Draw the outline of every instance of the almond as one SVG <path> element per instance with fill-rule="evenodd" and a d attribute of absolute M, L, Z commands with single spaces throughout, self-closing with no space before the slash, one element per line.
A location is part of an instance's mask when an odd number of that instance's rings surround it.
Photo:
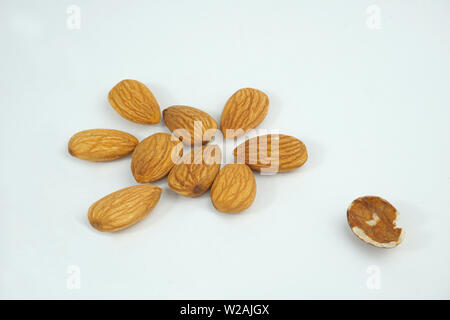
<path fill-rule="evenodd" d="M 220 125 L 223 134 L 225 138 L 234 138 L 242 135 L 249 130 L 255 128 L 263 121 L 268 111 L 269 103 L 269 99 L 265 93 L 259 90 L 250 88 L 245 88 L 237 91 L 229 98 L 222 113 Z"/>
<path fill-rule="evenodd" d="M 270 134 L 252 138 L 244 142 L 236 148 L 234 150 L 234 155 L 237 159 L 237 163 L 245 163 L 251 168 L 256 171 L 269 172 L 284 172 L 293 170 L 303 165 L 306 161 L 308 156 L 306 147 L 303 142 L 296 138 L 291 136 L 279 134 Z"/>
<path fill-rule="evenodd" d="M 160 122 L 161 114 L 159 104 L 150 90 L 142 83 L 136 80 L 123 80 L 113 87 L 109 93 L 108 96 L 109 101 L 113 108 L 123 117 L 131 121 L 142 124 L 155 124 Z"/>
<path fill-rule="evenodd" d="M 88 214 L 88 218 L 91 225 L 97 230 L 105 232 L 112 232 L 124 229 L 136 223 L 148 215 L 157 204 L 163 189 L 153 185 L 139 185 L 125 188 L 117 191 L 108 195 L 94 203 L 89 209 Z"/>
<path fill-rule="evenodd" d="M 70 154 L 78 158 L 91 161 L 108 161 L 120 158 L 125 156 L 132 152 L 138 143 L 138 140 L 132 135 L 122 131 L 109 129 L 92 129 L 79 132 L 72 136 L 68 144 L 68 150 Z"/>
<path fill-rule="evenodd" d="M 177 160 L 183 153 L 183 148 L 182 144 L 179 140 L 167 133 L 157 133 L 148 137 L 139 143 L 133 152 L 131 166 L 132 172 L 137 182 L 143 183 L 155 181 L 160 179 L 167 175 L 175 164 L 173 157 Z"/>
<path fill-rule="evenodd" d="M 404 237 L 404 231 L 400 228 L 396 227 L 396 222 L 398 215 L 397 210 L 388 201 L 376 196 L 365 196 L 356 199 L 352 202 L 347 211 L 347 219 L 350 227 L 357 237 L 365 242 L 377 247 L 384 248 L 392 248 L 401 243 Z"/>
<path fill-rule="evenodd" d="M 208 190 L 212 184 L 220 168 L 221 160 L 221 152 L 219 146 L 215 145 L 207 145 L 209 146 L 196 147 L 188 154 L 183 157 L 178 164 L 175 165 L 168 176 L 168 186 L 174 191 L 184 196 L 193 197 L 200 196 Z"/>
<path fill-rule="evenodd" d="M 217 122 L 208 114 L 205 112 L 196 108 L 188 106 L 172 106 L 163 110 L 163 118 L 167 127 L 178 137 L 187 145 L 202 144 L 208 143 L 214 136 L 218 128 Z"/>
<path fill-rule="evenodd" d="M 229 213 L 236 213 L 245 210 L 253 203 L 256 193 L 256 184 L 254 176 L 252 172 L 248 166 L 244 164 L 228 164 L 222 168 L 213 183 L 210 194 L 213 205 L 218 211 Z"/>

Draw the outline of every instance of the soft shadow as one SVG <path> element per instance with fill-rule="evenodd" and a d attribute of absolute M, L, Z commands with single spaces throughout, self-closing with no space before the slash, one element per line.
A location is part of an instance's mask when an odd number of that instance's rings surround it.
<path fill-rule="evenodd" d="M 399 216 L 396 225 L 401 228 L 404 228 L 405 236 L 403 242 L 399 246 L 404 247 L 405 250 L 416 251 L 429 247 L 431 243 L 432 233 L 426 229 L 430 220 L 425 213 L 416 207 L 414 207 L 408 202 L 400 201 L 396 201 L 395 205 L 399 212 Z"/>
<path fill-rule="evenodd" d="M 304 165 L 299 169 L 306 167 L 305 168 L 313 170 L 322 166 L 325 156 L 326 151 L 322 144 L 316 140 L 308 138 L 308 139 L 305 143 L 307 150 L 308 154 L 308 158 Z"/>
<path fill-rule="evenodd" d="M 156 82 L 151 82 L 145 81 L 147 82 L 143 82 L 152 92 L 159 104 L 162 112 L 164 108 L 166 108 L 175 104 L 173 97 L 168 88 Z"/>
<path fill-rule="evenodd" d="M 264 87 L 262 90 L 268 95 L 270 100 L 269 103 L 269 107 L 267 115 L 260 125 L 258 125 L 259 128 L 263 128 L 269 123 L 277 123 L 277 120 L 281 113 L 280 110 L 282 104 L 280 99 L 278 95 L 274 92 L 269 92 L 264 90 Z"/>

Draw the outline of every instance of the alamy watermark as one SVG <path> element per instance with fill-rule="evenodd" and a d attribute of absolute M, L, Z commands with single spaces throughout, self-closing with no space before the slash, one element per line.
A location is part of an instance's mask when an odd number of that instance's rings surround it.
<path fill-rule="evenodd" d="M 226 137 L 240 137 L 249 138 L 243 143 L 238 145 L 234 151 L 235 159 L 235 163 L 242 164 L 254 165 L 259 168 L 262 175 L 270 175 L 276 173 L 279 168 L 279 143 L 280 137 L 277 129 L 269 131 L 262 129 L 246 131 L 242 129 L 226 129 Z M 172 140 L 176 141 L 180 140 L 185 141 L 190 141 L 193 146 L 193 150 L 192 154 L 181 156 L 182 145 L 180 144 L 172 149 L 171 158 L 174 163 L 197 164 L 205 163 L 210 164 L 217 163 L 222 165 L 222 159 L 220 150 L 217 145 L 212 145 L 202 146 L 206 141 L 210 141 L 212 137 L 216 134 L 217 129 L 203 130 L 203 125 L 201 121 L 195 121 L 193 138 L 188 130 L 180 128 L 172 131 Z M 227 149 L 227 144 L 231 142 L 234 144 L 234 140 L 229 139 L 222 142 L 224 149 Z M 251 138 L 248 137 L 255 136 Z"/>
<path fill-rule="evenodd" d="M 371 30 L 380 30 L 381 28 L 381 10 L 379 6 L 377 5 L 371 5 L 367 7 L 366 12 L 367 15 L 366 20 L 366 27 Z"/>
<path fill-rule="evenodd" d="M 81 28 L 81 10 L 79 6 L 75 5 L 71 5 L 67 7 L 66 12 L 67 16 L 66 21 L 66 26 L 68 30 L 80 30 Z"/>
<path fill-rule="evenodd" d="M 366 281 L 366 283 L 367 289 L 372 290 L 380 290 L 381 288 L 381 270 L 379 266 L 375 265 L 371 265 L 367 267 L 366 272 L 369 275 Z"/>
<path fill-rule="evenodd" d="M 76 290 L 81 288 L 81 270 L 79 266 L 77 265 L 68 265 L 66 271 L 68 275 L 66 281 L 66 288 L 69 290 Z"/>

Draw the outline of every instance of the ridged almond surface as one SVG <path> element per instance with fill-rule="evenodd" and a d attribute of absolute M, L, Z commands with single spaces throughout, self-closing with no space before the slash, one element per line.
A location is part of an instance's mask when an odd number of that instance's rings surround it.
<path fill-rule="evenodd" d="M 132 157 L 131 167 L 133 175 L 137 182 L 143 183 L 155 181 L 160 179 L 167 175 L 175 164 L 172 157 L 172 151 L 176 157 L 181 157 L 183 150 L 182 143 L 177 139 L 173 138 L 170 134 L 164 133 L 156 133 L 141 141 L 134 150 Z"/>
<path fill-rule="evenodd" d="M 187 145 L 204 144 L 209 142 L 215 134 L 218 128 L 217 122 L 207 113 L 194 107 L 186 106 L 172 106 L 163 110 L 163 118 L 167 127 Z M 184 135 L 189 134 L 188 137 Z M 185 132 L 182 132 L 184 128 Z"/>
<path fill-rule="evenodd" d="M 349 225 L 356 236 L 365 242 L 377 247 L 384 248 L 392 248 L 401 243 L 404 237 L 404 231 L 400 228 L 396 227 L 396 222 L 398 215 L 397 210 L 388 201 L 376 196 L 365 196 L 356 199 L 352 202 L 347 211 L 347 217 Z"/>
<path fill-rule="evenodd" d="M 88 218 L 91 225 L 99 231 L 108 232 L 114 232 L 128 227 L 136 223 L 148 215 L 158 202 L 163 189 L 153 185 L 139 185 L 125 188 L 117 191 L 108 195 L 94 203 L 89 209 L 88 214 Z"/>
<path fill-rule="evenodd" d="M 303 142 L 296 138 L 291 136 L 279 134 L 270 134 L 252 138 L 244 142 L 236 148 L 234 150 L 234 155 L 236 158 L 238 163 L 245 163 L 251 168 L 256 171 L 269 172 L 284 172 L 293 170 L 303 165 L 306 161 L 308 156 L 306 147 Z"/>
<path fill-rule="evenodd" d="M 247 165 L 243 164 L 227 164 L 219 172 L 212 186 L 210 194 L 212 202 L 215 208 L 221 212 L 232 213 L 240 212 L 248 208 L 253 203 L 256 193 L 256 183 L 253 173 Z"/>
<path fill-rule="evenodd" d="M 191 152 L 183 157 L 180 162 L 173 167 L 168 177 L 168 186 L 174 191 L 184 196 L 193 197 L 200 196 L 208 190 L 212 184 L 220 168 L 221 162 L 221 151 L 218 145 L 209 145 L 204 147 L 199 146 L 195 147 Z"/>
<path fill-rule="evenodd" d="M 245 88 L 237 91 L 229 98 L 222 113 L 220 125 L 223 134 L 225 138 L 233 138 L 242 135 L 249 130 L 257 127 L 263 120 L 268 112 L 269 102 L 268 96 L 263 92 L 259 90 L 251 88 Z M 226 131 L 231 129 L 235 131 Z"/>
<path fill-rule="evenodd" d="M 152 92 L 142 83 L 136 80 L 131 80 L 127 79 L 120 82 L 112 88 L 108 95 L 109 102 L 116 111 L 123 117 L 131 121 L 142 124 L 155 124 L 160 122 L 161 114 L 159 105 Z"/>
<path fill-rule="evenodd" d="M 71 155 L 84 160 L 95 161 L 108 161 L 124 157 L 133 151 L 138 143 L 138 140 L 132 135 L 122 131 L 110 129 L 92 129 L 79 132 L 72 136 L 68 144 L 68 150 Z"/>

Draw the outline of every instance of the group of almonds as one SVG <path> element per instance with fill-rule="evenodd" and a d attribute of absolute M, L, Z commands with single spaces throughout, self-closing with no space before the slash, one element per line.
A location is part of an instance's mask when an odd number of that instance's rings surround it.
<path fill-rule="evenodd" d="M 227 164 L 221 168 L 222 153 L 218 145 L 208 145 L 218 129 L 218 124 L 208 113 L 193 107 L 176 105 L 166 108 L 162 113 L 165 124 L 172 133 L 154 133 L 140 142 L 132 135 L 123 131 L 108 129 L 92 129 L 79 132 L 72 136 L 68 144 L 68 150 L 70 154 L 81 159 L 98 162 L 118 159 L 132 153 L 131 170 L 137 183 L 149 183 L 163 178 L 168 175 L 168 185 L 175 192 L 183 196 L 192 197 L 200 196 L 210 189 L 211 202 L 218 211 L 229 213 L 236 213 L 245 210 L 253 203 L 256 193 L 256 183 L 252 171 L 265 171 L 273 173 L 291 171 L 303 165 L 308 157 L 306 147 L 299 139 L 286 135 L 264 135 L 249 139 L 233 150 L 237 163 Z M 155 185 L 145 184 L 128 187 L 112 193 L 97 201 L 89 208 L 88 217 L 90 224 L 99 231 L 111 232 L 121 230 L 136 223 L 148 215 L 157 204 L 163 190 Z M 400 243 L 403 236 L 402 229 L 395 227 L 397 211 L 390 203 L 378 197 L 362 197 L 353 201 L 347 212 L 347 219 L 354 233 L 361 239 L 375 246 L 387 248 L 395 246 Z M 243 88 L 234 93 L 225 104 L 220 121 L 220 129 L 226 139 L 234 139 L 257 127 L 268 113 L 269 100 L 266 94 L 259 90 L 250 88 Z M 161 119 L 160 107 L 152 92 L 141 82 L 134 80 L 123 80 L 113 87 L 107 96 L 112 107 L 123 117 L 131 121 L 142 124 L 158 124 Z M 191 152 L 183 156 L 183 144 L 191 147 Z"/>

